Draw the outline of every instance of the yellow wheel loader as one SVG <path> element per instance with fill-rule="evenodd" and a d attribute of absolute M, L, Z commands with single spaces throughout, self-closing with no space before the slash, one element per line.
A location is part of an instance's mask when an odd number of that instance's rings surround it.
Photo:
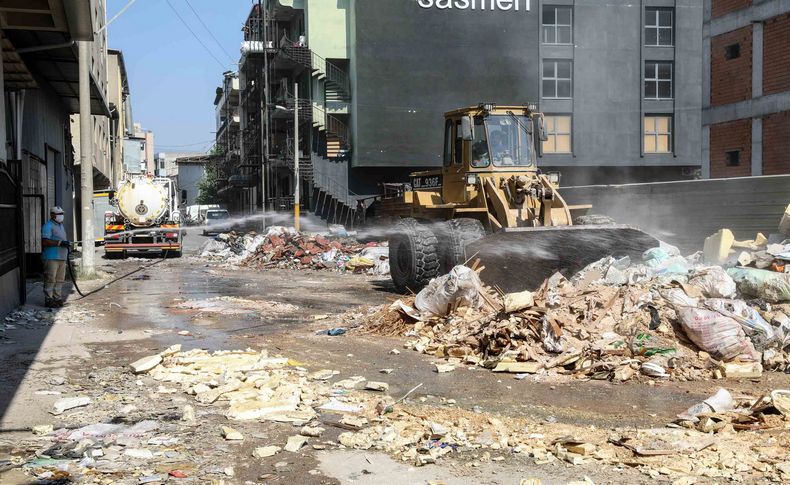
<path fill-rule="evenodd" d="M 601 217 L 583 215 L 598 225 L 574 225 L 573 215 L 587 211 L 591 206 L 569 206 L 559 193 L 559 174 L 543 174 L 537 167 L 537 157 L 542 156 L 541 142 L 546 140 L 543 115 L 534 111 L 531 106 L 497 106 L 493 104 L 482 104 L 476 107 L 458 109 L 445 114 L 444 161 L 442 169 L 411 173 L 411 189 L 404 192 L 404 202 L 411 207 L 411 217 L 400 219 L 389 237 L 390 270 L 397 291 L 418 291 L 432 279 L 471 259 L 479 259 L 486 269 L 480 275 L 485 282 L 497 285 L 507 292 L 534 289 L 556 271 L 569 275 L 608 255 L 640 257 L 642 252 L 659 244 L 655 238 L 635 228 L 608 223 L 600 226 Z"/>

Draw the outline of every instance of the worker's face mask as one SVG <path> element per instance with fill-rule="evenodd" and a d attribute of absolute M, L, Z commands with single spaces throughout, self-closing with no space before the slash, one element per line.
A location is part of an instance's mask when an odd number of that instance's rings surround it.
<path fill-rule="evenodd" d="M 60 214 L 54 216 L 54 220 L 58 223 L 62 223 L 64 220 L 64 215 Z"/>

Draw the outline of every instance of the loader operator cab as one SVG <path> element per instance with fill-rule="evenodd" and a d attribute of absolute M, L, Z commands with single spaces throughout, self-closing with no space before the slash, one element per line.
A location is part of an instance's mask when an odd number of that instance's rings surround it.
<path fill-rule="evenodd" d="M 487 267 L 485 278 L 510 291 L 533 290 L 556 271 L 564 271 L 566 276 L 606 256 L 622 256 L 641 257 L 642 252 L 658 244 L 655 238 L 633 228 L 610 225 L 575 228 L 572 211 L 588 211 L 591 205 L 568 205 L 560 193 L 558 173 L 540 173 L 536 163 L 541 154 L 541 143 L 547 139 L 542 117 L 534 105 L 498 106 L 488 103 L 450 111 L 445 114 L 444 167 L 411 173 L 411 185 L 403 191 L 403 202 L 409 206 L 410 217 L 401 217 L 389 235 L 390 272 L 396 290 L 417 292 L 435 278 L 467 263 Z"/>
<path fill-rule="evenodd" d="M 500 115 L 475 116 L 473 120 L 471 168 L 486 168 L 492 165 L 496 167 L 528 167 L 533 164 L 531 119 L 527 116 L 519 115 Z"/>

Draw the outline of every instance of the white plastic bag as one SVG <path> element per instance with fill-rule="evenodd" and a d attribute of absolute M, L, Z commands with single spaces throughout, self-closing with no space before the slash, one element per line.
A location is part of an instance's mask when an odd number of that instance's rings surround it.
<path fill-rule="evenodd" d="M 730 361 L 740 356 L 747 360 L 754 359 L 755 350 L 751 342 L 746 336 L 740 324 L 733 319 L 717 312 L 702 308 L 682 307 L 677 312 L 682 326 L 688 337 L 693 342 L 701 349 L 707 352 L 717 360 Z"/>
<path fill-rule="evenodd" d="M 679 290 L 670 290 L 662 294 L 667 300 L 671 302 L 678 316 L 679 321 L 689 339 L 702 350 L 706 351 L 717 360 L 730 361 L 739 356 L 747 360 L 754 360 L 756 353 L 754 347 L 737 321 L 716 311 L 697 306 L 695 299 L 689 297 Z"/>
<path fill-rule="evenodd" d="M 735 282 L 721 266 L 710 266 L 696 270 L 689 281 L 690 284 L 699 288 L 706 297 L 711 298 L 733 298 L 736 294 L 736 286 Z"/>
<path fill-rule="evenodd" d="M 732 277 L 736 283 L 739 291 L 743 294 L 756 297 L 772 303 L 776 303 L 790 301 L 790 274 L 751 268 L 732 268 L 726 271 Z"/>
<path fill-rule="evenodd" d="M 480 307 L 480 297 L 481 283 L 477 274 L 468 267 L 459 265 L 455 267 L 446 275 L 434 279 L 422 290 L 418 294 L 415 300 L 415 307 L 421 312 L 437 316 L 443 316 L 448 314 L 452 306 L 456 304 L 461 304 L 475 308 Z"/>
<path fill-rule="evenodd" d="M 739 322 L 743 327 L 746 334 L 753 337 L 759 335 L 762 343 L 766 343 L 774 339 L 775 334 L 773 329 L 769 323 L 765 321 L 757 311 L 750 307 L 743 300 L 715 299 L 708 299 L 703 303 L 705 307 L 718 312 Z"/>

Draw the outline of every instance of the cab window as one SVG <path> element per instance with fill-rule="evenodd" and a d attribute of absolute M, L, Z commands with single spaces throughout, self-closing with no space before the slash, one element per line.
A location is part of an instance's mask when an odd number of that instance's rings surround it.
<path fill-rule="evenodd" d="M 472 159 L 471 166 L 474 168 L 484 168 L 490 166 L 490 159 L 485 126 L 482 118 L 475 118 L 474 123 L 474 138 L 472 144 Z"/>
<path fill-rule="evenodd" d="M 454 163 L 458 165 L 462 164 L 463 160 L 463 143 L 461 126 L 461 122 L 460 120 L 455 123 L 455 138 L 454 159 Z"/>
<path fill-rule="evenodd" d="M 447 119 L 445 131 L 444 146 L 444 156 L 443 160 L 444 166 L 449 166 L 452 162 L 453 138 L 453 122 Z"/>

